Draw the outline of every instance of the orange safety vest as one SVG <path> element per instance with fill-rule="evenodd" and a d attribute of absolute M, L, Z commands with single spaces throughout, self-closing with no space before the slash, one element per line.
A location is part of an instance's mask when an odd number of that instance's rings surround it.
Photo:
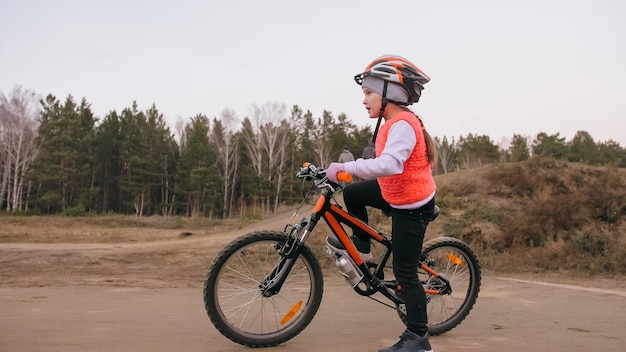
<path fill-rule="evenodd" d="M 404 164 L 404 170 L 401 174 L 377 178 L 381 189 L 383 198 L 389 203 L 395 205 L 410 204 L 418 202 L 425 199 L 436 191 L 436 185 L 432 173 L 431 167 L 427 157 L 426 145 L 421 125 L 417 117 L 411 112 L 401 112 L 395 117 L 387 122 L 381 127 L 376 140 L 376 155 L 379 157 L 387 141 L 389 131 L 393 124 L 401 120 L 407 121 L 411 126 L 415 132 L 416 138 L 416 144 L 411 154 Z"/>

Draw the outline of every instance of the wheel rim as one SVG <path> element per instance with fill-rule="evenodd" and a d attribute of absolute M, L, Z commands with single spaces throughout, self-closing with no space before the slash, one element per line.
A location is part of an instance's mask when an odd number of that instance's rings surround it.
<path fill-rule="evenodd" d="M 297 260 L 287 279 L 279 293 L 269 297 L 263 296 L 260 284 L 272 270 L 280 258 L 276 249 L 277 241 L 260 241 L 248 244 L 231 255 L 221 268 L 214 289 L 216 304 L 219 314 L 230 329 L 237 333 L 251 337 L 257 337 L 270 338 L 274 335 L 284 334 L 285 330 L 296 329 L 298 325 L 305 317 L 313 290 L 313 277 L 309 263 L 300 256 Z"/>

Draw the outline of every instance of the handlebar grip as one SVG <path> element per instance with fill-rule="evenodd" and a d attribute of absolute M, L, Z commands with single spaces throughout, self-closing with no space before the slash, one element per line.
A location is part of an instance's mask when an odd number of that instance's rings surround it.
<path fill-rule="evenodd" d="M 352 182 L 352 175 L 346 172 L 342 171 L 341 171 L 337 173 L 337 178 L 340 182 L 341 181 L 348 183 Z"/>

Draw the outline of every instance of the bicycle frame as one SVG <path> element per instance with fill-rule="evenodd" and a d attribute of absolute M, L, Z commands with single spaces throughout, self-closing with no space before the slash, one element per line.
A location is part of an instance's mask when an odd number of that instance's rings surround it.
<path fill-rule="evenodd" d="M 331 201 L 333 190 L 324 188 L 314 207 L 311 215 L 304 227 L 300 238 L 296 239 L 298 243 L 304 243 L 306 239 L 312 232 L 321 218 L 325 221 L 335 236 L 340 240 L 350 257 L 358 267 L 363 275 L 363 282 L 372 289 L 364 291 L 355 287 L 355 291 L 364 296 L 368 296 L 376 292 L 380 292 L 396 304 L 404 304 L 403 300 L 395 294 L 397 283 L 390 281 L 380 280 L 384 268 L 392 253 L 392 242 L 379 232 L 361 220 L 353 216 Z M 345 225 L 351 228 L 358 228 L 370 236 L 372 241 L 379 242 L 385 249 L 372 273 L 367 264 L 361 257 L 358 251 L 341 224 Z M 442 281 L 445 285 L 441 290 L 425 289 L 425 293 L 432 295 L 446 294 L 450 292 L 450 286 L 448 281 L 421 261 L 420 268 Z M 282 285 L 281 278 L 287 276 L 274 273 L 279 275 L 277 279 L 275 275 L 270 275 L 278 285 Z M 281 271 L 289 271 L 289 260 L 287 266 L 281 265 Z M 290 251 L 293 251 L 293 246 L 288 246 Z"/>

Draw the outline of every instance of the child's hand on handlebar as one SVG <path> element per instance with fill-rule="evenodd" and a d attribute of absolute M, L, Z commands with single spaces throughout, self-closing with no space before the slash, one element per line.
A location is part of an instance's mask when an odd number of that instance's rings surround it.
<path fill-rule="evenodd" d="M 339 181 L 337 175 L 340 172 L 345 172 L 345 166 L 341 163 L 332 162 L 326 170 L 326 175 L 330 181 L 335 183 L 339 183 Z"/>

